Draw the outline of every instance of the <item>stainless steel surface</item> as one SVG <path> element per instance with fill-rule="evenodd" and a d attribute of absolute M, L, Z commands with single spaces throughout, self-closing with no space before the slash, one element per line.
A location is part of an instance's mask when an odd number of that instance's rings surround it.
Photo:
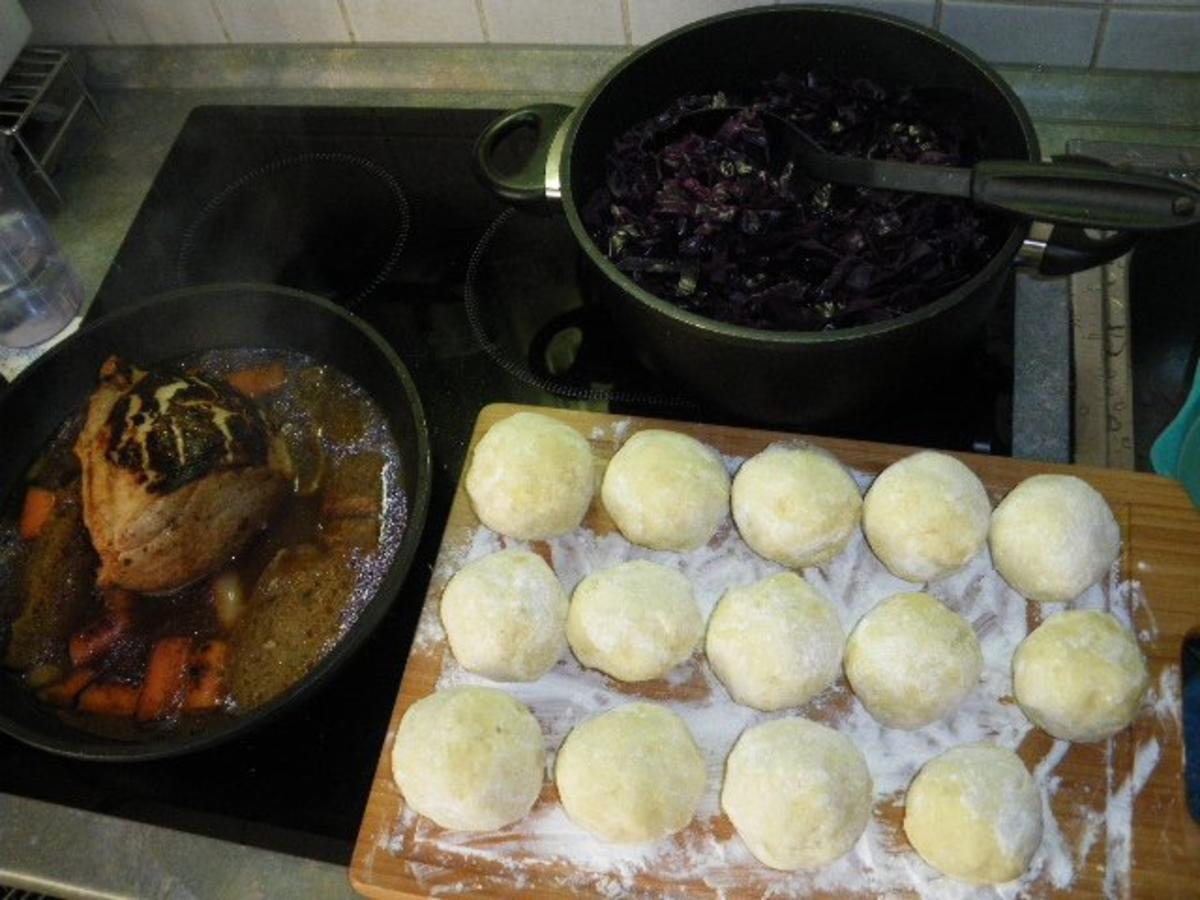
<path fill-rule="evenodd" d="M 1120 168 L 1139 173 L 1168 176 L 1191 183 L 1200 184 L 1200 148 L 1075 139 L 1067 142 L 1068 154 L 1098 159 Z"/>
<path fill-rule="evenodd" d="M 1067 349 L 1070 345 L 1071 308 L 1066 279 L 1045 279 L 1019 272 L 1016 284 L 1014 320 L 1013 455 L 1019 458 L 1068 463 L 1071 450 L 1071 359 Z"/>
<path fill-rule="evenodd" d="M 560 172 L 562 155 L 566 137 L 574 116 L 573 112 L 566 117 L 557 130 L 548 150 L 545 171 L 545 194 L 547 199 L 556 202 L 561 200 L 562 193 L 561 176 Z"/>
<path fill-rule="evenodd" d="M 344 867 L 239 845 L 149 825 L 0 794 L 0 884 L 66 898 L 239 898 L 355 898 Z"/>
<path fill-rule="evenodd" d="M 1048 243 L 1052 227 L 1049 223 L 1036 222 L 1031 223 L 1029 235 L 1023 242 L 1017 253 L 1016 262 L 1019 267 L 1030 269 L 1035 272 L 1040 268 Z"/>

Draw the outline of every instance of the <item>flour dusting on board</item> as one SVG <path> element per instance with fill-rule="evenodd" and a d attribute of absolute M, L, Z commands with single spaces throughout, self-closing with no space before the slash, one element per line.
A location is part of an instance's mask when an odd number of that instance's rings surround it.
<path fill-rule="evenodd" d="M 912 732 L 878 725 L 853 697 L 843 679 L 804 707 L 770 715 L 734 704 L 699 654 L 658 683 L 626 686 L 580 666 L 569 652 L 548 675 L 532 683 L 495 683 L 465 671 L 446 652 L 437 688 L 480 683 L 501 688 L 530 707 L 542 725 L 550 751 L 546 776 L 552 780 L 554 753 L 572 727 L 587 718 L 640 697 L 664 702 L 684 719 L 706 756 L 709 786 L 694 823 L 681 833 L 658 843 L 628 846 L 605 843 L 572 824 L 560 806 L 542 799 L 527 819 L 497 833 L 451 833 L 408 811 L 379 848 L 414 859 L 411 871 L 420 877 L 424 864 L 469 861 L 510 888 L 547 884 L 614 897 L 651 895 L 676 882 L 682 888 L 701 880 L 716 896 L 747 892 L 768 896 L 793 896 L 816 890 L 865 895 L 908 891 L 933 898 L 1013 897 L 1071 886 L 1090 857 L 1103 845 L 1107 860 L 1105 889 L 1127 893 L 1131 869 L 1133 804 L 1162 755 L 1159 741 L 1151 737 L 1132 750 L 1132 761 L 1118 777 L 1110 741 L 1105 794 L 1071 811 L 1072 833 L 1066 833 L 1054 812 L 1062 781 L 1056 771 L 1072 745 L 1031 735 L 1032 728 L 1011 697 L 1011 656 L 1038 619 L 1067 606 L 1032 607 L 998 576 L 985 549 L 960 573 L 925 586 L 914 586 L 888 573 L 859 532 L 836 560 L 802 574 L 836 604 L 847 632 L 874 605 L 897 591 L 925 588 L 971 622 L 978 636 L 985 661 L 980 686 L 948 719 Z M 847 736 L 864 752 L 874 781 L 876 812 L 860 840 L 846 856 L 814 872 L 776 872 L 757 863 L 720 813 L 719 792 L 726 755 L 743 730 L 762 721 L 790 715 L 819 719 Z M 1037 758 L 1024 754 L 1044 798 L 1044 837 L 1027 873 L 1019 880 L 992 887 L 971 886 L 943 877 L 908 849 L 899 825 L 905 789 L 922 764 L 948 748 L 973 741 L 990 741 L 1015 750 L 1029 737 L 1031 746 L 1048 747 Z M 647 559 L 678 570 L 690 579 L 705 620 L 725 590 L 757 581 L 782 569 L 751 552 L 728 522 L 708 546 L 684 555 L 631 546 L 616 533 L 601 536 L 584 529 L 551 541 L 532 545 L 500 537 L 479 526 L 458 546 L 444 549 L 431 594 L 465 563 L 507 546 L 546 551 L 568 592 L 586 575 L 631 559 Z M 1137 582 L 1117 583 L 1114 573 L 1070 606 L 1106 609 L 1148 641 L 1156 629 Z M 1160 723 L 1160 734 L 1178 713 L 1178 671 L 1167 670 L 1152 689 L 1143 713 Z M 426 647 L 445 639 L 433 598 L 426 606 L 415 640 Z M 431 879 L 424 884 L 433 894 L 454 893 L 464 887 Z M 645 873 L 658 880 L 654 892 L 638 878 Z M 865 488 L 871 477 L 858 472 L 855 479 Z M 726 458 L 732 472 L 741 460 Z"/>

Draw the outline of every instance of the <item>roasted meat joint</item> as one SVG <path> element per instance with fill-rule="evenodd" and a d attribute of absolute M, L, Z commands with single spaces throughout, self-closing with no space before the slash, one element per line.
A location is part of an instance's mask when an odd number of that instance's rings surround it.
<path fill-rule="evenodd" d="M 143 371 L 112 356 L 100 371 L 100 385 L 89 401 L 86 420 L 75 448 L 82 470 L 83 518 L 101 563 L 96 581 L 101 588 L 115 586 L 148 593 L 174 591 L 207 574 L 242 549 L 265 524 L 287 490 L 292 474 L 287 449 L 251 400 L 227 383 L 199 375 Z"/>

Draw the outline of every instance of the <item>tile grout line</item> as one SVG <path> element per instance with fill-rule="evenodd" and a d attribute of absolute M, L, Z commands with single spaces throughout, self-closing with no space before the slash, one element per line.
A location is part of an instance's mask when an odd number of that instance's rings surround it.
<path fill-rule="evenodd" d="M 621 9 L 622 25 L 624 32 L 626 46 L 633 46 L 632 28 L 631 23 L 630 0 L 621 0 Z"/>
<path fill-rule="evenodd" d="M 349 38 L 351 44 L 358 44 L 358 38 L 349 11 L 346 0 L 336 0 L 344 24 L 347 30 Z"/>
<path fill-rule="evenodd" d="M 225 43 L 234 43 L 230 31 L 225 22 L 218 5 L 217 0 L 209 0 L 209 5 L 212 12 L 225 39 Z"/>
<path fill-rule="evenodd" d="M 936 0 L 934 10 L 932 26 L 935 30 L 941 31 L 944 11 L 944 0 Z"/>
<path fill-rule="evenodd" d="M 491 43 L 490 29 L 486 12 L 484 7 L 483 0 L 475 0 L 475 6 L 481 29 L 483 42 L 486 43 Z"/>
<path fill-rule="evenodd" d="M 110 44 L 116 45 L 117 42 L 101 6 L 99 5 L 98 0 L 88 0 L 88 4 L 100 23 Z"/>
<path fill-rule="evenodd" d="M 1102 6 L 1091 57 L 1089 61 L 1088 69 L 1097 69 L 1099 66 L 1099 59 L 1102 51 L 1111 9 L 1111 0 L 1105 0 L 1104 5 Z"/>

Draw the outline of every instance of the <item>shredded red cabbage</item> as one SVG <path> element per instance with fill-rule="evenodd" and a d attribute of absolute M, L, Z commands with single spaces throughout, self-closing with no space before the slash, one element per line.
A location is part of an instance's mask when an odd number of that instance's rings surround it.
<path fill-rule="evenodd" d="M 841 80 L 813 72 L 802 76 L 779 75 L 745 98 L 717 94 L 688 96 L 618 137 L 607 157 L 605 184 L 586 203 L 581 214 L 589 232 L 618 268 L 647 291 L 706 317 L 741 325 L 773 330 L 826 330 L 881 321 L 909 312 L 951 291 L 981 269 L 1003 241 L 1005 222 L 965 201 L 812 182 L 787 168 L 773 176 L 768 166 L 768 144 L 757 110 L 787 116 L 825 149 L 838 154 L 946 165 L 970 165 L 978 156 L 977 143 L 949 98 L 904 87 L 886 87 L 866 79 Z M 679 116 L 694 109 L 745 106 L 713 135 L 673 134 Z"/>

